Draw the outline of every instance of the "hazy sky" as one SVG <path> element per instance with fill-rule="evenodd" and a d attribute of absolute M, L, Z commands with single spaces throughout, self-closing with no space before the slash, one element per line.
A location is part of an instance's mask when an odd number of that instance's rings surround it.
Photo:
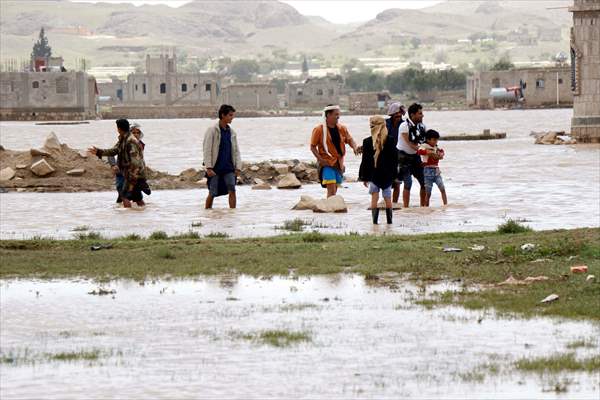
<path fill-rule="evenodd" d="M 421 8 L 433 5 L 443 0 L 389 0 L 383 1 L 377 0 L 373 1 L 357 0 L 353 1 L 345 0 L 283 0 L 283 2 L 292 6 L 305 15 L 311 15 L 320 16 L 332 22 L 339 23 L 346 23 L 364 21 L 374 18 L 377 14 L 386 9 L 395 8 Z M 120 3 L 131 3 L 135 5 L 148 4 L 164 4 L 174 7 L 178 7 L 188 2 L 187 0 L 102 0 L 103 2 Z M 72 0 L 80 2 L 97 2 L 97 0 Z"/>

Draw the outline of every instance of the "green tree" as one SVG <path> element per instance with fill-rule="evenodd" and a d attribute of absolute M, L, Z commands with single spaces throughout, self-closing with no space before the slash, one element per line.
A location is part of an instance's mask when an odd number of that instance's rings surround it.
<path fill-rule="evenodd" d="M 235 77 L 237 81 L 244 82 L 249 82 L 253 76 L 259 72 L 260 68 L 259 64 L 255 60 L 243 59 L 234 62 L 231 66 L 230 70 L 231 74 Z"/>
<path fill-rule="evenodd" d="M 496 71 L 505 70 L 509 70 L 515 67 L 514 66 L 514 65 L 508 57 L 503 57 L 495 63 L 491 68 L 491 70 Z"/>
<path fill-rule="evenodd" d="M 31 55 L 32 60 L 37 57 L 41 57 L 46 58 L 51 57 L 52 53 L 52 50 L 48 43 L 48 40 L 45 34 L 44 28 L 42 27 L 39 34 L 38 41 L 34 44 L 33 49 Z"/>

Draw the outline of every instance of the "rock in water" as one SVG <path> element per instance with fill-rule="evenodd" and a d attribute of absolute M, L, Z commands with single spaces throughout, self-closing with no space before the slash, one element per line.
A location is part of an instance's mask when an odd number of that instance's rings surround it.
<path fill-rule="evenodd" d="M 85 173 L 85 169 L 81 168 L 75 168 L 77 169 L 72 169 L 66 172 L 68 176 L 80 176 L 84 174 Z"/>
<path fill-rule="evenodd" d="M 55 171 L 55 169 L 44 159 L 42 159 L 33 164 L 30 168 L 31 171 L 36 175 L 42 177 L 47 175 Z"/>
<path fill-rule="evenodd" d="M 78 152 L 79 156 L 85 159 L 87 159 L 88 155 L 87 151 L 85 150 L 79 150 Z"/>
<path fill-rule="evenodd" d="M 297 178 L 294 173 L 287 173 L 286 175 L 282 176 L 277 185 L 278 189 L 296 189 L 301 187 L 301 183 Z"/>
<path fill-rule="evenodd" d="M 316 201 L 315 206 L 313 210 L 314 212 L 323 213 L 343 213 L 347 212 L 347 206 L 342 196 L 336 195 L 325 199 Z"/>
<path fill-rule="evenodd" d="M 7 181 L 12 179 L 15 175 L 15 171 L 10 167 L 3 168 L 5 169 L 0 170 L 0 181 Z"/>
<path fill-rule="evenodd" d="M 47 137 L 43 146 L 43 149 L 47 151 L 62 151 L 62 147 L 60 142 L 58 138 L 54 132 L 51 132 Z"/>
<path fill-rule="evenodd" d="M 263 183 L 258 183 L 252 186 L 252 190 L 270 190 L 271 188 L 270 184 L 269 184 L 265 182 L 261 182 Z"/>
<path fill-rule="evenodd" d="M 313 210 L 315 206 L 316 200 L 310 196 L 304 195 L 302 195 L 299 202 L 291 209 L 296 210 Z"/>
<path fill-rule="evenodd" d="M 20 169 L 25 169 L 29 166 L 26 164 L 19 164 L 15 166 L 17 167 L 15 168 Z"/>

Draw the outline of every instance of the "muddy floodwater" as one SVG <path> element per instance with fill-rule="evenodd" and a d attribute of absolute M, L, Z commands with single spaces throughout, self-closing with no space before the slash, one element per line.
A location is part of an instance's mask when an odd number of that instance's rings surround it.
<path fill-rule="evenodd" d="M 101 287 L 111 293 L 102 296 L 87 294 L 98 289 L 98 284 L 90 281 L 0 281 L 1 398 L 281 398 L 593 398 L 600 391 L 598 374 L 575 373 L 545 374 L 519 372 L 513 367 L 516 360 L 564 353 L 570 341 L 598 336 L 598 325 L 545 318 L 524 319 L 499 317 L 488 311 L 468 311 L 454 306 L 429 310 L 413 302 L 436 291 L 460 288 L 454 284 L 440 284 L 424 290 L 401 281 L 391 287 L 369 286 L 361 275 L 344 274 L 335 276 L 254 278 L 243 276 L 225 276 L 195 280 L 145 282 L 115 281 Z M 266 330 L 298 335 L 297 340 L 274 342 L 260 339 Z M 597 354 L 597 347 L 574 350 L 579 358 Z M 568 393 L 556 393 L 556 384 L 565 386 Z"/>
<path fill-rule="evenodd" d="M 530 131 L 569 130 L 572 109 L 552 110 L 472 111 L 425 111 L 425 123 L 443 134 L 476 133 L 488 128 L 495 132 L 507 132 L 507 140 L 459 142 L 440 142 L 447 156 L 440 164 L 450 203 L 449 207 L 440 207 L 439 192 L 434 188 L 431 210 L 413 208 L 396 211 L 393 227 L 372 226 L 368 211 L 369 197 L 361 183 L 346 183 L 339 192 L 349 204 L 349 213 L 339 215 L 316 215 L 311 212 L 290 210 L 303 194 L 322 198 L 325 192 L 317 185 L 305 185 L 299 190 L 252 191 L 248 186 L 238 188 L 238 210 L 228 211 L 226 198 L 216 198 L 214 211 L 202 210 L 206 189 L 172 191 L 156 191 L 150 196 L 146 209 L 124 210 L 114 206 L 115 193 L 0 193 L 0 239 L 36 237 L 72 238 L 75 228 L 85 226 L 108 237 L 130 233 L 147 234 L 157 230 L 180 234 L 192 230 L 202 234 L 223 232 L 235 237 L 276 235 L 282 232 L 274 228 L 289 219 L 301 218 L 311 223 L 307 229 L 333 233 L 353 232 L 368 233 L 388 232 L 409 233 L 492 230 L 506 218 L 520 219 L 535 229 L 547 229 L 598 226 L 600 219 L 600 152 L 598 146 L 534 146 Z M 238 118 L 233 125 L 237 130 L 243 159 L 249 161 L 276 159 L 313 160 L 308 146 L 311 130 L 319 121 L 316 117 Z M 202 162 L 201 145 L 204 131 L 212 122 L 207 119 L 182 119 L 178 120 L 141 120 L 145 135 L 147 163 L 155 169 L 176 173 L 190 167 L 199 168 Z M 0 144 L 9 149 L 24 149 L 40 146 L 48 133 L 53 130 L 64 143 L 76 148 L 85 148 L 91 145 L 108 146 L 114 142 L 114 121 L 93 121 L 88 125 L 58 126 L 40 126 L 30 122 L 0 122 Z M 342 116 L 342 121 L 359 142 L 368 134 L 368 116 Z M 359 157 L 348 154 L 346 177 L 354 178 L 358 175 Z M 412 206 L 418 203 L 418 185 L 415 181 L 412 196 Z"/>

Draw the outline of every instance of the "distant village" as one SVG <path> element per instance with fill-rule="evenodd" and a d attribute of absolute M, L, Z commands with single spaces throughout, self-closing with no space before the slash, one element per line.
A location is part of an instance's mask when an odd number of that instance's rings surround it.
<path fill-rule="evenodd" d="M 573 72 L 567 56 L 563 53 L 557 54 L 554 61 L 534 66 L 515 65 L 509 62 L 504 66 L 488 70 L 457 73 L 451 64 L 421 63 L 417 65 L 402 62 L 399 58 L 364 58 L 356 61 L 370 72 L 360 72 L 351 66 L 345 73 L 338 68 L 323 68 L 310 60 L 289 64 L 285 72 L 274 76 L 254 76 L 242 82 L 230 73 L 218 71 L 182 72 L 178 70 L 178 54 L 173 48 L 154 55 L 146 54 L 144 68 L 126 67 L 108 67 L 86 68 L 84 61 L 78 70 L 68 70 L 62 57 L 52 55 L 42 29 L 28 64 L 5 66 L 0 74 L 0 120 L 72 120 L 127 117 L 136 118 L 175 118 L 212 117 L 217 104 L 226 103 L 234 105 L 242 116 L 310 114 L 328 104 L 339 104 L 348 112 L 360 114 L 381 112 L 391 100 L 409 101 L 418 100 L 438 109 L 515 107 L 522 108 L 553 107 L 570 107 L 573 103 Z M 411 68 L 424 71 L 420 78 L 439 76 L 453 81 L 445 85 L 408 89 L 400 79 L 395 85 L 379 84 L 377 91 L 355 86 L 352 80 L 357 77 L 368 80 L 376 80 Z M 534 37 L 525 32 L 520 32 L 519 39 Z M 557 32 L 541 32 L 545 39 Z M 480 41 L 486 38 L 472 38 Z"/>

